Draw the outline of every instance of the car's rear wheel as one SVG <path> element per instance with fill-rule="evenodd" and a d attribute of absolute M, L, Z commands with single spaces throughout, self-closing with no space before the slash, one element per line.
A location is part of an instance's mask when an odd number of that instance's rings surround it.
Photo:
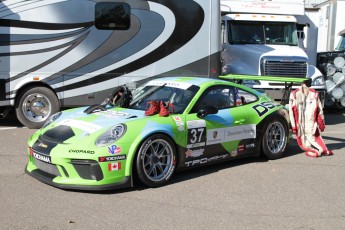
<path fill-rule="evenodd" d="M 263 138 L 262 139 L 262 146 L 263 152 L 266 157 L 271 160 L 281 158 L 284 153 L 287 144 L 288 134 L 288 130 L 286 125 L 281 119 L 277 118 L 275 118 L 266 126 Z"/>
<path fill-rule="evenodd" d="M 158 187 L 166 184 L 173 174 L 175 170 L 176 158 L 176 152 L 175 147 L 173 143 L 170 138 L 165 135 L 161 134 L 156 134 L 147 138 L 141 145 L 137 155 L 136 162 L 136 167 L 139 180 L 144 184 L 150 187 Z"/>

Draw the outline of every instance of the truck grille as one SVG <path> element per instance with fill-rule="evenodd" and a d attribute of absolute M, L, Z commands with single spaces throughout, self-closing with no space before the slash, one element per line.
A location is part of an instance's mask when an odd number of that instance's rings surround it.
<path fill-rule="evenodd" d="M 261 71 L 262 75 L 271 76 L 278 76 L 299 77 L 303 77 L 303 78 L 307 76 L 307 63 L 303 61 L 296 61 L 298 62 L 292 61 L 286 62 L 282 61 L 278 61 L 264 60 L 262 63 L 261 67 Z"/>

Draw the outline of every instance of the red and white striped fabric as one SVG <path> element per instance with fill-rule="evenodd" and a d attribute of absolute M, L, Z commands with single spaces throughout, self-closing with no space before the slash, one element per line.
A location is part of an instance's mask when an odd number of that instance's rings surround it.
<path fill-rule="evenodd" d="M 305 151 L 307 156 L 313 157 L 317 157 L 323 155 L 333 155 L 332 151 L 327 149 L 321 136 L 320 131 L 323 132 L 325 128 L 323 109 L 317 92 L 304 84 L 303 83 L 301 87 L 291 92 L 290 96 L 289 113 L 291 124 L 292 130 L 296 135 L 297 142 L 301 149 Z"/>

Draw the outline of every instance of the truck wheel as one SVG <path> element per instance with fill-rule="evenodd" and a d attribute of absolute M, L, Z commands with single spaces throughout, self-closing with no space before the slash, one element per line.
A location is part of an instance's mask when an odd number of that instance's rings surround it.
<path fill-rule="evenodd" d="M 142 144 L 138 152 L 136 160 L 136 167 L 139 180 L 144 184 L 150 187 L 158 187 L 166 184 L 173 174 L 175 170 L 176 158 L 176 152 L 175 147 L 171 140 L 166 136 L 162 134 L 155 134 L 146 139 Z"/>
<path fill-rule="evenodd" d="M 284 153 L 286 146 L 287 146 L 288 132 L 287 126 L 283 122 L 281 119 L 276 118 L 269 122 L 265 129 L 264 135 L 262 139 L 262 146 L 264 155 L 269 159 L 272 160 L 280 158 Z"/>
<path fill-rule="evenodd" d="M 42 127 L 49 117 L 54 114 L 58 112 L 60 108 L 58 99 L 54 93 L 49 89 L 45 87 L 31 87 L 24 91 L 19 94 L 15 109 L 18 120 L 25 126 L 29 128 L 38 128 Z"/>

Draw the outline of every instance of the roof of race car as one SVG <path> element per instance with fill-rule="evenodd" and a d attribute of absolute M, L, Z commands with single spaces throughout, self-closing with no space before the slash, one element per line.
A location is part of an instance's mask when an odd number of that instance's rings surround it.
<path fill-rule="evenodd" d="M 152 80 L 151 80 L 146 84 L 151 85 L 161 85 L 165 84 L 169 87 L 169 83 L 174 83 L 171 86 L 183 88 L 188 88 L 188 86 L 193 85 L 199 86 L 205 83 L 229 83 L 228 81 L 217 79 L 212 78 L 194 77 L 162 77 L 164 78 L 159 78 Z"/>

